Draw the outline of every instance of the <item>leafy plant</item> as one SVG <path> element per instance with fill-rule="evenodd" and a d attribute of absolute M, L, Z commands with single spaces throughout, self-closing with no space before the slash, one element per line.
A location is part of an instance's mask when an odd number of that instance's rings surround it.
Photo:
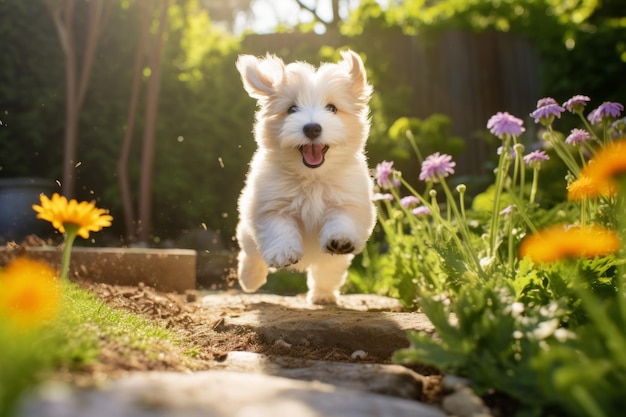
<path fill-rule="evenodd" d="M 525 130 L 522 120 L 502 111 L 491 118 L 487 126 L 502 142 L 494 183 L 480 203 L 466 208 L 465 184 L 459 184 L 454 192 L 447 182 L 456 165 L 450 156 L 436 152 L 423 160 L 419 178 L 424 181 L 424 192 L 415 191 L 389 161 L 377 165 L 379 227 L 385 243 L 373 242 L 361 261 L 370 270 L 355 285 L 398 296 L 406 305 L 421 309 L 436 327 L 437 337 L 410 333 L 411 347 L 395 353 L 395 361 L 424 363 L 470 377 L 477 390 L 497 389 L 520 402 L 519 415 L 615 416 L 626 405 L 620 390 L 626 374 L 622 349 L 626 348 L 626 302 L 624 298 L 626 271 L 626 225 L 620 213 L 626 212 L 626 142 L 619 118 L 623 105 L 607 101 L 584 117 L 584 109 L 590 98 L 576 95 L 561 106 L 550 98 L 541 99 L 531 115 L 547 129 L 539 148 L 550 146 L 568 169 L 568 176 L 561 184 L 570 200 L 544 209 L 537 200 L 542 167 L 551 156 L 541 150 L 526 153 L 519 139 Z M 579 118 L 584 128 L 565 135 L 553 130 L 553 123 L 566 109 Z"/>

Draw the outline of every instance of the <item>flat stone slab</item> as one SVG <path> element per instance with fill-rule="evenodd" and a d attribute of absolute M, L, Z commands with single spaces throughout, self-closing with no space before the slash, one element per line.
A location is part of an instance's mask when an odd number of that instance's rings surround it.
<path fill-rule="evenodd" d="M 317 360 L 311 360 L 282 356 L 276 357 L 250 352 L 230 352 L 226 359 L 215 364 L 212 368 L 237 372 L 260 373 L 306 381 L 317 381 L 348 389 L 371 392 L 414 400 L 421 397 L 424 385 L 428 384 L 428 378 L 400 365 L 390 365 L 367 363 L 332 362 Z"/>
<path fill-rule="evenodd" d="M 283 416 L 320 417 L 445 417 L 445 413 L 436 408 L 418 402 L 365 392 L 345 389 L 318 382 L 307 382 L 259 374 L 218 371 L 208 371 L 188 374 L 161 372 L 134 374 L 126 378 L 115 381 L 100 389 L 80 390 L 64 386 L 59 389 L 51 389 L 35 398 L 29 398 L 18 412 L 15 417 L 109 417 L 113 416 L 140 417 L 275 417 Z"/>
<path fill-rule="evenodd" d="M 283 343 L 287 345 L 298 345 L 326 347 L 338 347 L 354 351 L 361 350 L 370 354 L 390 356 L 394 351 L 410 346 L 405 331 L 412 330 L 433 333 L 435 328 L 423 313 L 391 311 L 384 304 L 395 305 L 397 309 L 402 309 L 397 301 L 385 297 L 357 295 L 349 296 L 342 296 L 338 306 L 323 306 L 309 305 L 303 296 L 297 297 L 287 297 L 266 295 L 226 294 L 212 294 L 204 297 L 202 301 L 207 308 L 214 306 L 241 306 L 242 310 L 236 314 L 224 316 L 218 327 L 226 329 L 241 328 L 254 331 L 268 344 Z"/>

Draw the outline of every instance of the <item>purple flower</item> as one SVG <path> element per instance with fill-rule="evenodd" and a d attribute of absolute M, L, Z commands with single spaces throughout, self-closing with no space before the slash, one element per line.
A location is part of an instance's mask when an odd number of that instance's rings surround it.
<path fill-rule="evenodd" d="M 393 195 L 388 193 L 374 193 L 372 199 L 374 201 L 381 201 L 385 200 L 389 201 L 393 201 L 394 199 Z"/>
<path fill-rule="evenodd" d="M 430 209 L 426 206 L 420 206 L 415 208 L 411 211 L 414 215 L 418 216 L 422 216 L 429 215 L 430 213 Z"/>
<path fill-rule="evenodd" d="M 585 106 L 586 106 L 586 102 L 590 101 L 590 98 L 588 96 L 580 95 L 576 95 L 563 103 L 563 107 L 565 107 L 569 112 L 576 113 L 582 111 Z"/>
<path fill-rule="evenodd" d="M 439 182 L 439 180 L 446 177 L 451 174 L 454 174 L 454 168 L 456 164 L 449 155 L 436 152 L 426 158 L 422 164 L 421 171 L 419 177 L 420 180 L 425 181 Z"/>
<path fill-rule="evenodd" d="M 603 103 L 597 108 L 590 112 L 588 116 L 588 120 L 593 124 L 597 124 L 601 123 L 605 119 L 614 118 L 618 118 L 623 110 L 624 110 L 624 106 L 622 104 L 614 102 L 607 102 L 609 101 Z"/>
<path fill-rule="evenodd" d="M 550 97 L 546 97 L 539 100 L 538 101 L 536 107 L 538 109 L 545 106 L 550 105 L 558 105 L 558 104 L 555 99 L 554 99 Z"/>
<path fill-rule="evenodd" d="M 591 139 L 589 132 L 583 129 L 573 128 L 570 133 L 565 140 L 566 143 L 570 145 L 577 145 L 587 140 Z"/>
<path fill-rule="evenodd" d="M 522 120 L 513 116 L 507 112 L 498 112 L 488 120 L 487 127 L 491 133 L 502 139 L 505 135 L 518 136 L 525 131 Z"/>
<path fill-rule="evenodd" d="M 401 198 L 400 203 L 401 206 L 407 208 L 413 205 L 416 205 L 420 203 L 420 201 L 416 196 L 410 195 Z"/>
<path fill-rule="evenodd" d="M 383 161 L 376 165 L 376 169 L 375 178 L 377 183 L 382 189 L 386 189 L 398 186 L 400 181 L 389 176 L 393 177 L 393 167 L 394 161 Z"/>
<path fill-rule="evenodd" d="M 545 125 L 550 125 L 553 121 L 555 117 L 560 118 L 561 113 L 564 111 L 564 108 L 555 103 L 553 104 L 548 104 L 538 108 L 529 115 L 534 118 L 536 123 L 540 122 Z"/>
<path fill-rule="evenodd" d="M 541 162 L 549 160 L 551 158 L 543 151 L 536 150 L 524 156 L 523 159 L 524 163 L 525 163 L 530 166 L 538 168 L 541 163 Z"/>

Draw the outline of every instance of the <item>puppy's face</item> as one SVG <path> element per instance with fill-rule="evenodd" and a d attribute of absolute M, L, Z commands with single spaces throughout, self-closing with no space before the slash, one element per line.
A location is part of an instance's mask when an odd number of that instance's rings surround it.
<path fill-rule="evenodd" d="M 259 146 L 268 150 L 281 152 L 281 158 L 295 168 L 314 169 L 329 163 L 340 164 L 348 157 L 362 151 L 369 131 L 368 102 L 371 95 L 371 88 L 367 83 L 363 62 L 355 52 L 342 52 L 343 60 L 336 64 L 323 64 L 318 70 L 306 63 L 298 62 L 286 65 L 278 58 L 269 55 L 262 59 L 247 55 L 241 56 L 237 63 L 245 87 L 249 94 L 258 100 L 260 108 L 256 115 L 255 134 Z"/>

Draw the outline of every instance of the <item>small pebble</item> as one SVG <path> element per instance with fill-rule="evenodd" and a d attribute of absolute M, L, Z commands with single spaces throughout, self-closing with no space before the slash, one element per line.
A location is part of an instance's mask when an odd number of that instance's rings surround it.
<path fill-rule="evenodd" d="M 445 375 L 441 381 L 443 388 L 450 391 L 454 391 L 462 389 L 462 388 L 469 387 L 470 383 L 469 379 L 461 377 L 454 375 Z"/>
<path fill-rule="evenodd" d="M 351 354 L 351 358 L 354 360 L 361 360 L 366 359 L 368 355 L 367 352 L 366 352 L 362 350 L 356 350 Z"/>
<path fill-rule="evenodd" d="M 197 301 L 198 298 L 197 293 L 196 293 L 192 291 L 187 291 L 185 295 L 186 295 L 186 301 L 189 302 L 193 302 Z"/>
<path fill-rule="evenodd" d="M 287 342 L 282 339 L 278 339 L 274 342 L 274 346 L 279 348 L 287 350 L 291 348 L 292 346 L 291 344 Z"/>

